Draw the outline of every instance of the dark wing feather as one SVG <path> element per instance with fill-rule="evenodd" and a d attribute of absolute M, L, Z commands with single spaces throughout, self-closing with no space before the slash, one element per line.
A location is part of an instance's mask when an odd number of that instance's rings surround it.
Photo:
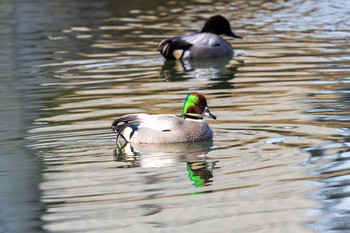
<path fill-rule="evenodd" d="M 168 60 L 171 60 L 182 59 L 183 56 L 185 51 L 189 50 L 192 46 L 193 44 L 190 43 L 183 40 L 179 37 L 175 37 L 167 39 L 166 39 L 159 43 L 158 47 L 158 51 Z M 181 56 L 175 55 L 174 52 L 177 51 L 182 51 Z"/>
<path fill-rule="evenodd" d="M 117 142 L 120 136 L 121 136 L 127 141 L 123 134 L 124 129 L 136 123 L 139 123 L 139 119 L 137 115 L 125 115 L 114 120 L 111 126 L 111 128 L 117 135 L 116 141 L 117 139 Z"/>

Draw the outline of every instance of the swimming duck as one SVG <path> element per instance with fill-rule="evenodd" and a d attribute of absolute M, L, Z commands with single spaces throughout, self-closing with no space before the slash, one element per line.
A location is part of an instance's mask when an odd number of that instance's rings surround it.
<path fill-rule="evenodd" d="M 243 39 L 242 37 L 232 32 L 230 24 L 228 20 L 224 17 L 220 15 L 216 15 L 211 17 L 206 21 L 202 30 L 198 33 L 187 35 L 182 36 L 178 36 L 166 39 L 162 41 L 158 44 L 158 51 L 168 60 L 179 60 L 187 58 L 192 59 L 204 59 L 221 57 L 228 56 L 233 56 L 234 52 L 232 47 L 229 42 L 223 39 L 220 35 L 226 35 L 235 38 Z"/>
<path fill-rule="evenodd" d="M 216 116 L 209 111 L 206 98 L 201 93 L 193 92 L 186 97 L 183 107 L 181 115 L 157 114 L 158 115 L 140 114 L 133 114 L 121 116 L 113 121 L 112 125 L 112 129 L 117 135 L 117 141 L 121 138 L 128 142 L 141 143 L 159 143 L 157 144 L 171 143 L 188 142 L 210 140 L 213 138 L 213 132 L 209 125 L 204 121 L 203 117 L 204 115 L 215 120 Z"/>

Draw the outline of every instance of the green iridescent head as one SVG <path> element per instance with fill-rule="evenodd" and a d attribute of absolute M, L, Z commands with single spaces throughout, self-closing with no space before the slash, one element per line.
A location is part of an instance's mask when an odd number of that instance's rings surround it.
<path fill-rule="evenodd" d="M 189 113 L 189 110 L 193 109 L 194 107 L 195 109 L 197 104 L 198 106 L 199 98 L 197 93 L 192 93 L 187 96 L 185 101 L 184 104 L 182 113 L 185 115 L 187 113 Z"/>
<path fill-rule="evenodd" d="M 191 93 L 187 96 L 183 106 L 182 115 L 184 119 L 190 115 L 205 115 L 209 117 L 209 118 L 216 119 L 216 118 L 217 117 L 210 113 L 209 109 L 207 105 L 207 101 L 205 97 L 200 93 L 196 92 L 192 92 L 194 93 Z"/>

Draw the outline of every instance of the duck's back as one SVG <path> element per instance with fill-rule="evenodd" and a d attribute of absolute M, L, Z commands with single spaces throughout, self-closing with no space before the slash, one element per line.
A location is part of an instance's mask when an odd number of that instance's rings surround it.
<path fill-rule="evenodd" d="M 197 33 L 194 34 L 176 37 L 171 38 L 163 41 L 159 44 L 158 49 L 165 58 L 170 60 L 175 59 L 182 59 L 186 58 L 193 59 L 204 59 L 221 57 L 233 55 L 233 49 L 231 45 L 225 40 L 221 37 L 215 34 L 209 33 Z"/>
<path fill-rule="evenodd" d="M 181 39 L 193 45 L 201 46 L 212 47 L 222 46 L 223 44 L 224 39 L 223 39 L 219 36 L 215 34 L 209 33 L 194 33 L 196 34 L 192 34 L 179 37 Z"/>

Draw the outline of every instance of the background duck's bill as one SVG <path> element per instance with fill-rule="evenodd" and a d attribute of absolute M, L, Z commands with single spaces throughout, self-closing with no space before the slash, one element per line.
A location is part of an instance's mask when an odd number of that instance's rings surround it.
<path fill-rule="evenodd" d="M 233 32 L 232 32 L 231 36 L 234 38 L 242 39 L 244 38 L 238 35 Z"/>

